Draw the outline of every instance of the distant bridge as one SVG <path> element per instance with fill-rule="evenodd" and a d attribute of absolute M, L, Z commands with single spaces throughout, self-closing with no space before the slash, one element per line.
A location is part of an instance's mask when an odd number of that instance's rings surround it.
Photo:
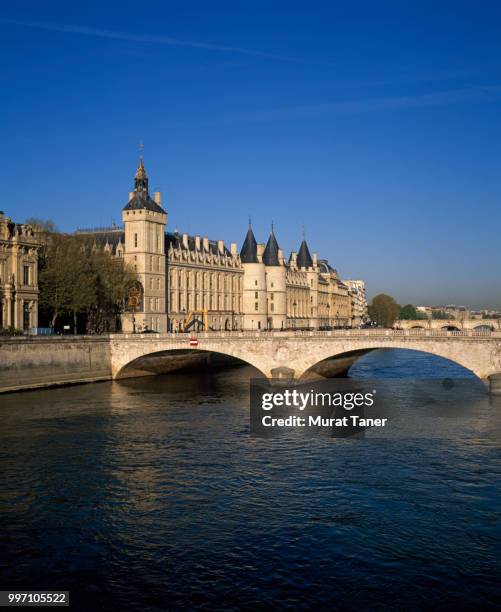
<path fill-rule="evenodd" d="M 424 319 L 422 320 L 399 320 L 395 322 L 395 327 L 403 330 L 414 329 L 448 330 L 452 331 L 455 330 L 460 331 L 464 330 L 491 331 L 501 331 L 501 319 L 466 319 L 462 320 L 448 319 L 441 320 L 435 319 Z"/>
<path fill-rule="evenodd" d="M 115 334 L 110 336 L 112 378 L 122 378 L 137 370 L 141 370 L 144 359 L 156 355 L 175 353 L 182 355 L 205 352 L 218 353 L 238 359 L 253 366 L 267 377 L 292 376 L 297 379 L 304 378 L 327 359 L 347 359 L 352 363 L 361 355 L 376 349 L 387 348 L 409 349 L 436 355 L 460 364 L 485 381 L 493 375 L 501 375 L 501 332 L 479 331 L 453 331 L 426 329 L 392 330 L 377 329 L 361 330 L 341 330 L 318 332 L 210 332 L 195 334 Z"/>

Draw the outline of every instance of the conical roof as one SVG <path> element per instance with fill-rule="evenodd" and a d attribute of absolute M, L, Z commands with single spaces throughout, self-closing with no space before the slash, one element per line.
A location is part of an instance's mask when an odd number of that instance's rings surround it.
<path fill-rule="evenodd" d="M 257 243 L 251 227 L 249 224 L 249 228 L 240 253 L 241 263 L 258 263 L 257 252 Z"/>
<path fill-rule="evenodd" d="M 278 255 L 279 247 L 272 227 L 269 238 L 264 251 L 263 256 L 263 263 L 267 266 L 279 266 L 280 264 Z"/>
<path fill-rule="evenodd" d="M 301 268 L 308 268 L 313 266 L 313 261 L 305 239 L 304 238 L 300 246 L 297 258 L 297 266 Z"/>

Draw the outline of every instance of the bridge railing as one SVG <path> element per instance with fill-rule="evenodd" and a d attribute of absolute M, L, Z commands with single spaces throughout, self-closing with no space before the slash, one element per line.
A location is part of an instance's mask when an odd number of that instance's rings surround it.
<path fill-rule="evenodd" d="M 411 329 L 403 330 L 374 328 L 376 329 L 350 329 L 344 330 L 310 331 L 303 330 L 291 331 L 209 331 L 182 333 L 115 334 L 111 337 L 124 338 L 133 338 L 152 339 L 159 338 L 180 339 L 238 339 L 236 338 L 263 340 L 271 339 L 300 338 L 353 338 L 376 337 L 391 337 L 395 338 L 402 337 L 421 338 L 425 337 L 442 338 L 461 337 L 484 338 L 501 338 L 501 332 L 494 332 L 487 330 L 472 330 L 450 331 L 438 329 Z"/>

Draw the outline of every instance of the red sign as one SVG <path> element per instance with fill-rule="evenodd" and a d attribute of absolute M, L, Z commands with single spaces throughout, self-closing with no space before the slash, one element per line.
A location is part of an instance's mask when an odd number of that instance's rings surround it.
<path fill-rule="evenodd" d="M 189 342 L 190 346 L 194 347 L 198 346 L 198 339 L 196 338 L 190 338 Z"/>

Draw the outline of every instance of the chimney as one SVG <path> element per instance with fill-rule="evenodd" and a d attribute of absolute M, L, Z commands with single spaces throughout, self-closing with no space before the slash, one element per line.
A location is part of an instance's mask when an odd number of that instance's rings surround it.
<path fill-rule="evenodd" d="M 294 265 L 292 266 L 297 267 L 297 252 L 293 252 L 295 251 L 291 252 L 291 265 Z"/>
<path fill-rule="evenodd" d="M 283 255 L 283 251 L 280 247 L 278 250 L 278 260 L 281 265 L 283 264 L 284 257 Z"/>
<path fill-rule="evenodd" d="M 198 251 L 200 251 L 201 245 L 201 240 L 199 235 L 196 235 L 195 238 L 195 249 Z"/>
<path fill-rule="evenodd" d="M 233 257 L 237 255 L 237 243 L 233 242 L 230 245 L 230 251 Z"/>
<path fill-rule="evenodd" d="M 224 242 L 223 240 L 219 240 L 217 241 L 218 251 L 221 254 L 225 253 L 224 252 Z"/>
<path fill-rule="evenodd" d="M 263 253 L 264 253 L 265 245 L 264 243 L 258 243 L 257 246 L 257 253 L 258 257 L 262 257 Z"/>
<path fill-rule="evenodd" d="M 160 191 L 156 191 L 155 193 L 154 191 L 154 200 L 160 207 L 161 205 L 161 193 Z"/>
<path fill-rule="evenodd" d="M 134 191 L 130 192 L 129 193 L 129 201 L 134 197 L 135 193 Z"/>
<path fill-rule="evenodd" d="M 316 267 L 317 265 L 317 254 L 315 253 L 314 252 L 312 257 L 313 263 L 313 267 Z"/>
<path fill-rule="evenodd" d="M 209 250 L 209 240 L 207 236 L 206 235 L 203 239 L 203 247 L 204 251 L 208 252 Z"/>
<path fill-rule="evenodd" d="M 188 249 L 188 234 L 184 233 L 182 235 L 182 241 L 184 248 Z"/>

